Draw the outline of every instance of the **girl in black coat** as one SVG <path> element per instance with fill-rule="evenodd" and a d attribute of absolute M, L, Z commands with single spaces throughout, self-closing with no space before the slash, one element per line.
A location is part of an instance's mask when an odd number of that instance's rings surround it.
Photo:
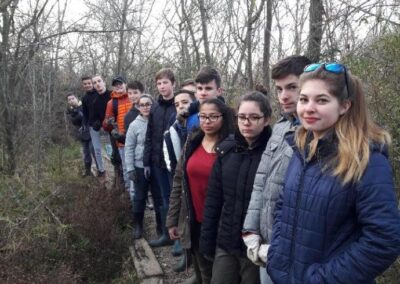
<path fill-rule="evenodd" d="M 259 268 L 246 257 L 246 249 L 242 239 L 242 227 L 251 195 L 255 175 L 263 152 L 271 134 L 271 129 L 269 125 L 271 113 L 271 107 L 266 97 L 259 92 L 253 92 L 243 96 L 239 102 L 237 118 L 239 133 L 226 139 L 217 148 L 218 158 L 215 163 L 209 181 L 200 240 L 200 252 L 209 257 L 214 257 L 214 260 L 211 283 L 260 283 L 259 274 Z"/>

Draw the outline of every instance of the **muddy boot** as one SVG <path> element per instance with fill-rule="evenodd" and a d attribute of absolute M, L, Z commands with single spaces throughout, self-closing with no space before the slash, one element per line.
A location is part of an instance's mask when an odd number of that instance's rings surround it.
<path fill-rule="evenodd" d="M 143 220 L 144 214 L 142 213 L 134 213 L 134 220 L 133 233 L 133 237 L 134 239 L 138 239 L 142 238 L 143 232 Z"/>
<path fill-rule="evenodd" d="M 176 257 L 182 255 L 182 248 L 181 244 L 179 240 L 175 240 L 174 243 L 172 251 L 172 255 Z"/>
<path fill-rule="evenodd" d="M 152 240 L 148 242 L 151 247 L 156 247 L 169 246 L 173 244 L 173 241 L 170 239 L 168 231 L 165 225 L 167 210 L 168 208 L 161 207 L 160 210 L 161 223 L 162 229 L 162 233 L 159 239 L 155 240 Z"/>

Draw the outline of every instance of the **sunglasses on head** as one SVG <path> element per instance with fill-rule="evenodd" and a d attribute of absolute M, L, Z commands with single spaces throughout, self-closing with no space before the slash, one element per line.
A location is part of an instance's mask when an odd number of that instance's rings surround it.
<path fill-rule="evenodd" d="M 325 70 L 332 73 L 339 74 L 343 73 L 344 75 L 347 93 L 348 98 L 350 98 L 351 97 L 349 89 L 348 78 L 346 66 L 342 64 L 332 62 L 334 63 L 315 63 L 308 65 L 304 68 L 304 72 L 312 72 L 320 68 L 321 67 Z"/>

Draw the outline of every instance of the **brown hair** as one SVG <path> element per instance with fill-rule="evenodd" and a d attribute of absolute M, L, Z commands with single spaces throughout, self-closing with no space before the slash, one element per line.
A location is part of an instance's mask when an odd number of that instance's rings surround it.
<path fill-rule="evenodd" d="M 173 70 L 169 68 L 163 68 L 156 73 L 155 78 L 156 81 L 161 79 L 166 78 L 170 80 L 173 85 L 175 82 L 175 76 Z"/>
<path fill-rule="evenodd" d="M 342 73 L 338 74 L 326 71 L 323 66 L 314 71 L 303 73 L 300 77 L 300 89 L 307 80 L 322 80 L 326 85 L 330 94 L 336 97 L 341 105 L 348 100 L 351 102 L 350 108 L 341 116 L 333 127 L 338 143 L 337 147 L 338 151 L 336 160 L 333 167 L 333 174 L 340 177 L 344 184 L 350 182 L 356 182 L 360 180 L 367 166 L 370 155 L 370 142 L 382 145 L 391 143 L 391 138 L 388 132 L 376 125 L 370 118 L 367 107 L 361 81 L 346 70 L 347 74 Z M 307 143 L 307 131 L 304 127 L 300 127 L 296 133 L 296 143 L 300 150 L 304 151 L 307 145 L 311 146 L 308 159 L 315 155 L 317 142 L 316 138 L 308 144 Z"/>

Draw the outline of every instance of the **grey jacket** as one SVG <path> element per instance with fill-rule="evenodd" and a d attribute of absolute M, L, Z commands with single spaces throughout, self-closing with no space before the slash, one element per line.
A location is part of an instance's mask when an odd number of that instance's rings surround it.
<path fill-rule="evenodd" d="M 126 135 L 125 146 L 125 157 L 126 167 L 128 172 L 134 170 L 134 166 L 135 167 L 143 168 L 143 159 L 144 147 L 146 135 L 148 120 L 144 118 L 139 114 L 136 119 L 130 124 Z"/>
<path fill-rule="evenodd" d="M 274 126 L 270 139 L 262 155 L 260 163 L 258 167 L 254 182 L 251 198 L 243 227 L 243 232 L 250 232 L 260 235 L 262 239 L 262 243 L 270 243 L 272 235 L 272 230 L 274 218 L 275 205 L 282 191 L 284 184 L 284 180 L 287 168 L 293 152 L 292 148 L 287 144 L 284 138 L 286 133 L 295 131 L 291 121 L 285 118 L 281 118 Z"/>

